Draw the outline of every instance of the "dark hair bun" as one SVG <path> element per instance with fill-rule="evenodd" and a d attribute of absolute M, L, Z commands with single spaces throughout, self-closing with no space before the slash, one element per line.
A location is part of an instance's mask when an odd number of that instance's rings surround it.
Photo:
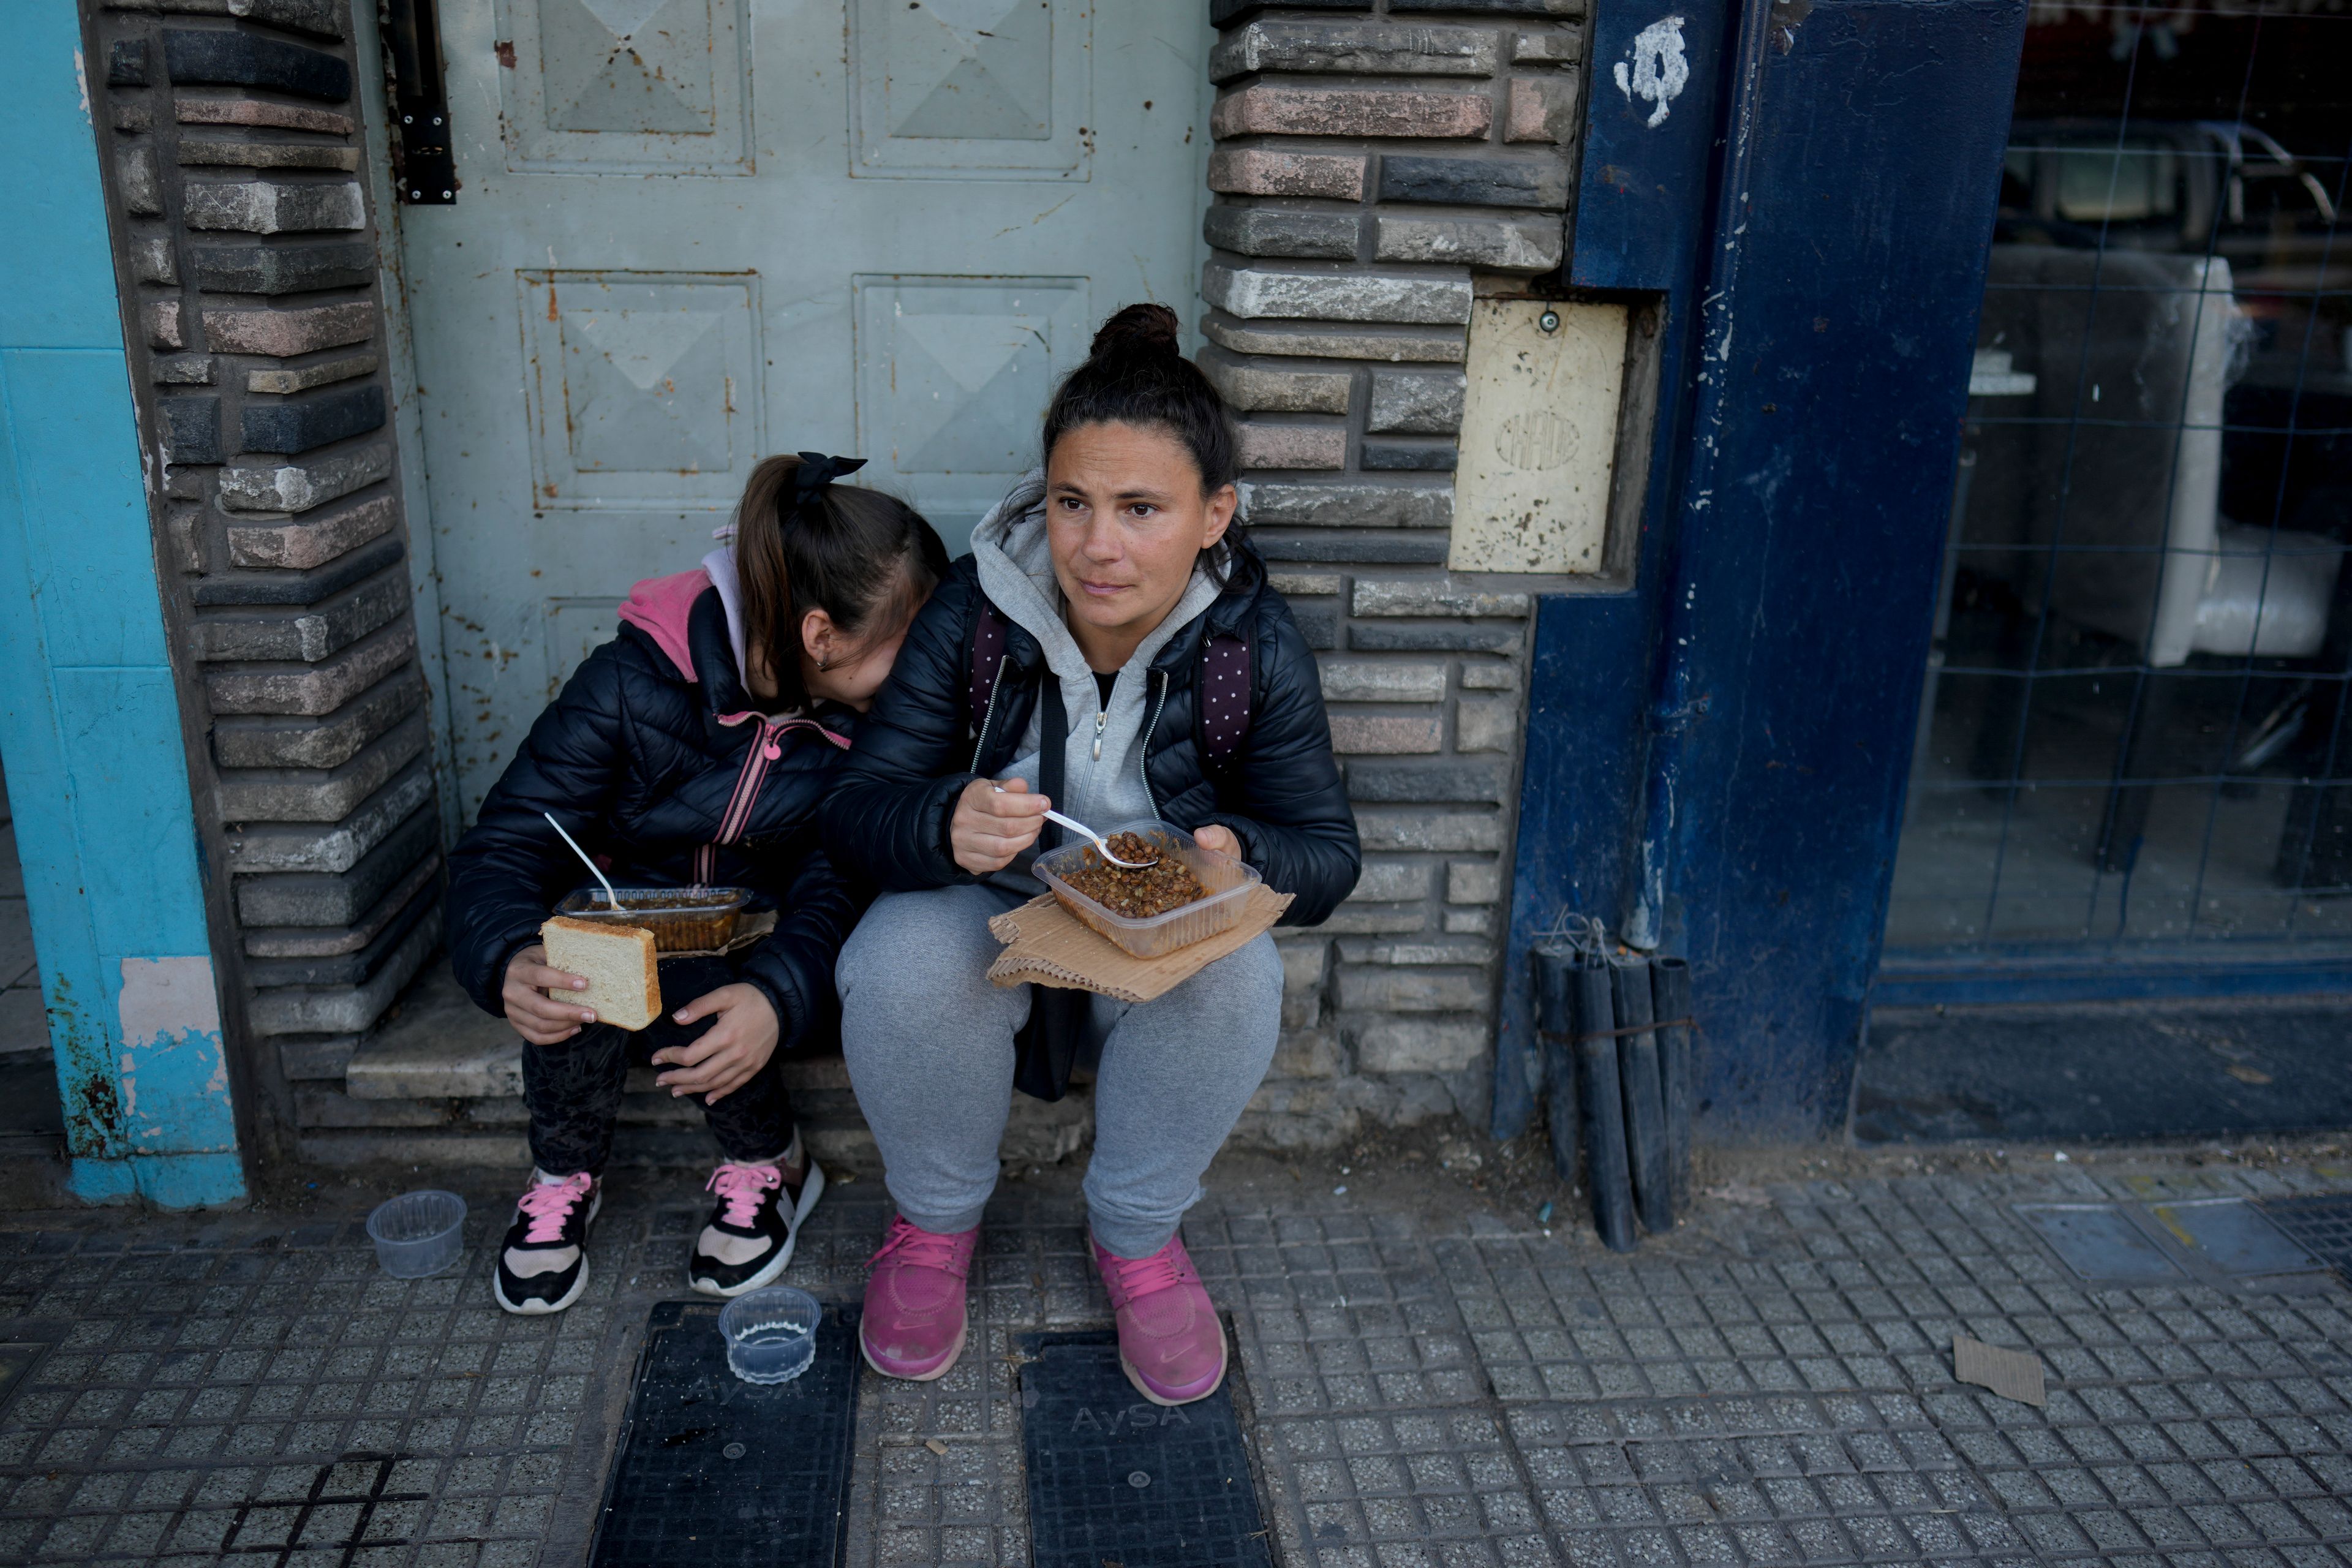
<path fill-rule="evenodd" d="M 1223 401 L 1202 371 L 1181 351 L 1179 317 L 1164 304 L 1141 303 L 1125 306 L 1106 321 L 1094 338 L 1090 358 L 1064 377 L 1045 415 L 1043 447 L 1047 462 L 1062 436 L 1091 424 L 1118 424 L 1166 429 L 1184 445 L 1200 474 L 1204 496 L 1234 480 L 1237 473 L 1237 442 Z"/>
<path fill-rule="evenodd" d="M 1164 304 L 1138 303 L 1121 309 L 1105 321 L 1093 339 L 1090 353 L 1097 359 L 1127 354 L 1175 357 L 1180 354 L 1181 322 L 1175 312 Z"/>

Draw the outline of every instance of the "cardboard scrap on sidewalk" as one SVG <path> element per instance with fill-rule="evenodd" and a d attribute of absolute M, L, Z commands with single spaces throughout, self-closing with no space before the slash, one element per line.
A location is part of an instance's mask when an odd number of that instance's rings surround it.
<path fill-rule="evenodd" d="M 1153 1000 L 1210 963 L 1241 948 L 1276 923 L 1295 897 L 1259 885 L 1247 895 L 1239 921 L 1223 932 L 1150 960 L 1133 957 L 1068 913 L 1050 892 L 991 920 L 991 932 L 1007 945 L 988 971 L 988 979 L 1001 987 L 1031 983 L 1059 988 L 1089 990 L 1129 1004 Z"/>
<path fill-rule="evenodd" d="M 1989 1389 L 2000 1396 L 2040 1408 L 2047 1405 L 2042 1363 L 2032 1353 L 1992 1346 L 1957 1332 L 1953 1340 L 1954 1373 L 1958 1381 Z"/>

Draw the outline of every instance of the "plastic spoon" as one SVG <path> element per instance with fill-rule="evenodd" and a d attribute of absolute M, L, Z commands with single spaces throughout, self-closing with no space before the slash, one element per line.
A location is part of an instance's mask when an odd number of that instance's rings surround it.
<path fill-rule="evenodd" d="M 1158 858 L 1143 862 L 1123 860 L 1111 851 L 1105 837 L 1084 824 L 1048 807 L 1044 813 L 1045 817 L 1090 839 L 1107 861 L 1115 866 L 1131 869 L 1148 868 L 1158 864 Z M 1005 793 L 1002 784 L 992 784 L 995 793 Z"/>
<path fill-rule="evenodd" d="M 1055 810 L 1047 809 L 1044 814 L 1046 818 L 1089 838 L 1108 862 L 1124 868 L 1146 868 L 1158 863 L 1158 858 L 1141 863 L 1122 859 L 1111 851 L 1106 839 L 1088 826 Z"/>
<path fill-rule="evenodd" d="M 551 813 L 541 813 L 564 841 L 585 864 L 603 887 L 611 906 L 616 912 L 622 907 L 609 880 L 602 870 L 553 816 Z"/>

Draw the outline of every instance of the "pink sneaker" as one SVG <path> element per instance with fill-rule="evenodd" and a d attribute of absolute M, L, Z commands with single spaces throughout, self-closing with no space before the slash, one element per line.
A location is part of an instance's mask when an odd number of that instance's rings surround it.
<path fill-rule="evenodd" d="M 1142 1260 L 1124 1260 L 1094 1243 L 1094 1255 L 1116 1313 L 1122 1368 L 1132 1384 L 1155 1405 L 1171 1407 L 1207 1398 L 1220 1386 L 1226 1370 L 1226 1343 L 1217 1314 L 1179 1237 L 1173 1237 L 1160 1250 Z"/>
<path fill-rule="evenodd" d="M 946 1375 L 959 1356 L 966 1340 L 966 1279 L 977 1240 L 978 1227 L 957 1234 L 932 1233 L 895 1216 L 883 1244 L 869 1261 L 870 1273 L 860 1329 L 861 1346 L 867 1363 L 882 1374 L 912 1381 L 932 1381 Z"/>

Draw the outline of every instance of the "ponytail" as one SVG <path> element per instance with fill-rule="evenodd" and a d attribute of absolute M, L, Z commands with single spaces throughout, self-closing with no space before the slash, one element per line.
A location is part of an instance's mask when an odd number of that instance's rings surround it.
<path fill-rule="evenodd" d="M 822 609 L 858 652 L 901 631 L 949 568 L 945 547 L 929 522 L 905 502 L 877 490 L 832 484 L 834 478 L 860 467 L 862 462 L 803 453 L 767 458 L 755 468 L 736 511 L 733 548 L 749 647 L 760 648 L 785 708 L 804 710 L 811 702 L 802 675 L 802 624 L 810 611 Z"/>

